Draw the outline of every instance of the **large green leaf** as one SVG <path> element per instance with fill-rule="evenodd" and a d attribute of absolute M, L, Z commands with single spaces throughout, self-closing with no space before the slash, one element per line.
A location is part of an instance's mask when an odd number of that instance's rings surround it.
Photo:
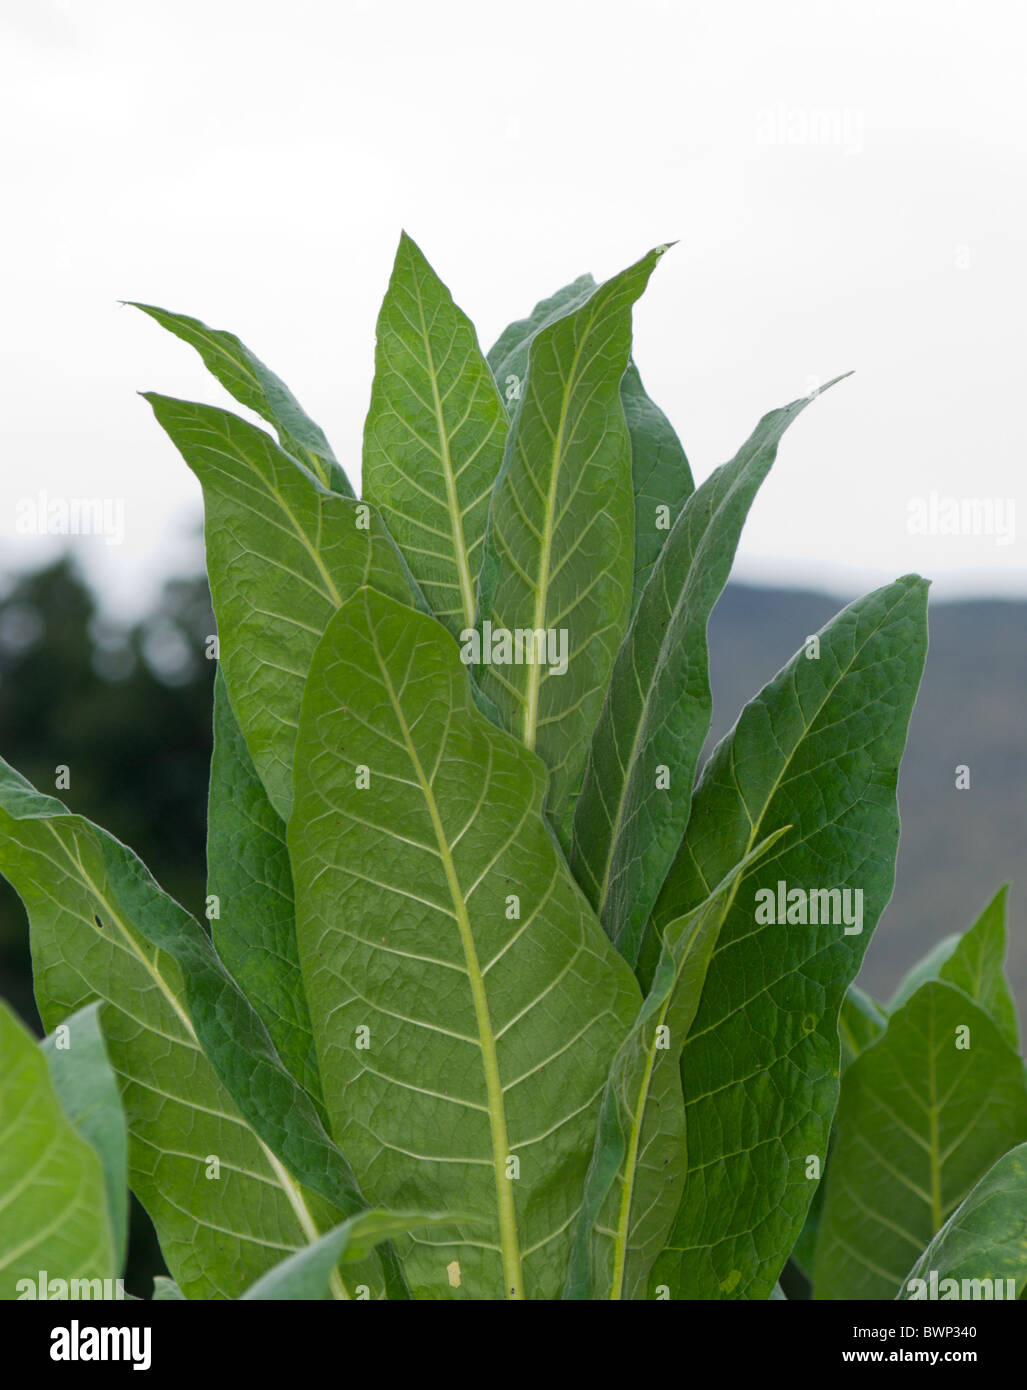
<path fill-rule="evenodd" d="M 67 1116 L 99 1156 L 102 1166 L 112 1231 L 114 1262 L 119 1271 L 123 1265 L 127 1246 L 128 1202 L 127 1169 L 128 1134 L 116 1079 L 107 1054 L 99 1021 L 100 1005 L 99 1001 L 78 1011 L 64 1022 L 59 1034 L 50 1034 L 40 1045 L 47 1059 L 55 1091 Z"/>
<path fill-rule="evenodd" d="M 155 415 L 203 486 L 208 575 L 220 633 L 220 656 L 232 707 L 274 809 L 284 821 L 288 817 L 292 792 L 292 753 L 304 679 L 314 649 L 330 617 L 356 587 L 368 583 L 404 601 L 414 594 L 412 579 L 375 508 L 329 491 L 260 429 L 223 410 L 148 394 Z"/>
<path fill-rule="evenodd" d="M 619 388 L 631 444 L 633 489 L 635 500 L 633 603 L 636 604 L 669 530 L 694 487 L 686 455 L 665 413 L 648 397 L 635 364 L 630 358 Z M 487 356 L 509 409 L 515 409 L 527 370 L 530 342 L 536 331 L 583 304 L 597 287 L 592 275 L 585 274 L 547 299 L 539 302 L 529 316 L 508 326 Z M 659 509 L 667 508 L 667 526 Z"/>
<path fill-rule="evenodd" d="M 492 489 L 501 466 L 508 427 L 507 415 L 473 327 L 413 241 L 404 232 L 378 322 L 374 384 L 364 433 L 363 496 L 378 506 L 436 617 L 455 635 L 474 626 L 477 608 L 477 581 Z"/>
<path fill-rule="evenodd" d="M 888 1007 L 893 1011 L 907 1001 L 927 979 L 941 979 L 962 989 L 989 1013 L 1003 1034 L 1014 1048 L 1019 1049 L 1019 1031 L 1016 1006 L 1004 972 L 1006 949 L 1006 910 L 1007 886 L 1003 886 L 982 912 L 972 927 L 963 933 L 946 937 L 903 979 Z"/>
<path fill-rule="evenodd" d="M 333 1131 L 372 1201 L 386 1207 L 465 1212 L 482 1223 L 402 1242 L 404 1268 L 416 1297 L 557 1297 L 561 1287 L 606 1072 L 641 1003 L 637 987 L 569 875 L 541 812 L 546 777 L 540 761 L 476 711 L 457 649 L 440 624 L 366 588 L 333 618 L 310 666 L 297 743 L 295 808 L 287 830 L 295 883 L 300 955 Z"/>
<path fill-rule="evenodd" d="M 564 843 L 569 837 L 569 817 L 584 769 L 587 747 L 630 610 L 634 542 L 631 446 L 619 390 L 631 346 L 631 310 L 665 248 L 661 247 L 596 289 L 583 304 L 536 332 L 530 343 L 527 378 L 511 426 L 502 473 L 493 497 L 482 584 L 481 613 L 494 631 L 529 634 L 524 659 L 480 666 L 480 684 L 497 706 L 508 730 L 541 755 L 551 772 L 546 806 Z M 538 642 L 547 640 L 566 663 L 539 660 Z M 491 644 L 483 637 L 483 662 Z"/>
<path fill-rule="evenodd" d="M 521 396 L 527 372 L 530 344 L 536 333 L 584 304 L 598 287 L 591 273 L 586 273 L 537 304 L 529 315 L 508 325 L 487 355 L 487 360 L 509 410 L 513 413 Z"/>
<path fill-rule="evenodd" d="M 654 912 L 658 928 L 693 909 L 750 849 L 785 824 L 794 826 L 781 851 L 763 859 L 728 912 L 710 967 L 698 1014 L 681 1057 L 689 1139 L 688 1177 L 669 1247 L 654 1266 L 653 1279 L 675 1298 L 767 1298 L 801 1227 L 815 1187 L 813 1157 L 824 1159 L 838 1084 L 838 1014 L 843 995 L 858 969 L 871 931 L 892 890 L 899 822 L 895 794 L 898 766 L 926 649 L 926 583 L 909 575 L 848 606 L 818 635 L 819 649 L 809 643 L 745 709 L 703 770 L 685 839 Z M 756 895 L 784 881 L 788 889 L 862 891 L 862 933 L 847 932 L 844 925 L 758 924 Z"/>
<path fill-rule="evenodd" d="M 681 1050 L 697 1009 L 710 958 L 726 913 L 746 874 L 785 832 L 783 828 L 771 836 L 728 874 L 699 908 L 666 927 L 655 978 L 631 1031 L 615 1057 L 604 1092 L 593 1153 L 564 1297 L 618 1299 L 644 1297 L 648 1272 L 663 1247 L 677 1211 L 686 1172 L 685 1113 L 679 1066 Z"/>
<path fill-rule="evenodd" d="M 323 1104 L 314 1042 L 299 968 L 291 871 L 285 839 L 285 826 L 267 797 L 234 716 L 219 667 L 214 686 L 214 741 L 210 780 L 207 841 L 208 893 L 216 899 L 216 913 L 211 922 L 214 944 L 224 964 L 259 1014 L 283 1063 L 319 1106 Z"/>
<path fill-rule="evenodd" d="M 621 382 L 620 393 L 631 441 L 633 486 L 635 498 L 635 525 L 633 603 L 636 607 L 669 532 L 695 487 L 684 450 L 666 415 L 647 394 L 636 366 L 630 361 Z"/>
<path fill-rule="evenodd" d="M 839 1074 L 844 1075 L 845 1070 L 858 1055 L 881 1035 L 887 1026 L 887 1014 L 871 997 L 854 985 L 850 985 L 842 1001 L 839 1016 L 840 1059 Z M 811 1285 L 814 1281 L 815 1257 L 825 1190 L 824 1174 L 829 1167 L 834 1138 L 834 1129 L 832 1125 L 827 1157 L 821 1169 L 821 1180 L 817 1185 L 800 1233 L 789 1256 Z"/>
<path fill-rule="evenodd" d="M 1027 1144 L 1021 1144 L 1004 1154 L 977 1183 L 923 1252 L 902 1283 L 899 1297 L 906 1299 L 945 1296 L 987 1298 L 989 1283 L 992 1297 L 1021 1297 L 1027 1288 Z M 959 1293 L 941 1287 L 942 1279 L 959 1280 Z M 963 1280 L 975 1281 L 963 1291 Z M 1012 1280 L 1013 1290 L 1006 1289 L 1005 1280 Z"/>
<path fill-rule="evenodd" d="M 56 1094 L 45 1058 L 33 1038 L 5 1004 L 0 1001 L 0 1299 L 9 1300 L 19 1297 L 18 1282 L 27 1278 L 35 1289 L 44 1271 L 49 1279 L 111 1279 L 120 1272 L 106 1197 L 104 1176 L 99 1156 L 68 1119 Z"/>
<path fill-rule="evenodd" d="M 1027 1139 L 1027 1091 L 1023 1062 L 986 1013 L 958 988 L 940 981 L 927 982 L 890 1019 L 887 1032 L 849 1067 L 843 1080 L 816 1259 L 815 1298 L 879 1299 L 896 1297 L 909 1267 L 975 1185 L 1006 1150 Z"/>
<path fill-rule="evenodd" d="M 284 382 L 266 367 L 235 335 L 223 330 L 212 329 L 197 319 L 150 305 L 136 303 L 132 304 L 198 352 L 208 369 L 239 403 L 255 412 L 275 429 L 283 449 L 308 467 L 323 485 L 342 495 L 353 497 L 353 489 L 321 430 L 307 415 Z"/>
<path fill-rule="evenodd" d="M 273 1263 L 365 1206 L 344 1159 L 325 1133 L 310 1099 L 283 1067 L 261 1022 L 216 957 L 209 940 L 189 914 L 161 892 L 140 862 L 118 841 L 30 785 L 0 759 L 0 869 L 18 891 L 29 913 L 37 1003 L 48 1031 L 95 998 L 107 1001 L 101 1024 L 128 1121 L 130 1183 L 154 1221 L 170 1270 L 188 1297 L 234 1297 Z M 393 1271 L 390 1286 L 402 1292 Z"/>
<path fill-rule="evenodd" d="M 687 501 L 659 554 L 613 668 L 608 693 L 592 738 L 587 769 L 575 810 L 571 865 L 612 940 L 628 961 L 634 966 L 653 906 L 677 852 L 689 817 L 696 765 L 709 728 L 713 703 L 709 683 L 706 629 L 713 608 L 727 580 L 749 508 L 773 462 L 783 432 L 813 398 L 809 396 L 765 416 L 731 462 L 716 470 Z"/>

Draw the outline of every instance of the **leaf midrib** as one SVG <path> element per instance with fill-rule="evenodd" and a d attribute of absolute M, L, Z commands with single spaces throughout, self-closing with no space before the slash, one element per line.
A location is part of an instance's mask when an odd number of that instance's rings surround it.
<path fill-rule="evenodd" d="M 621 1201 L 615 1238 L 612 1284 L 609 1299 L 613 1301 L 621 1300 L 626 1264 L 631 1212 L 641 1131 L 655 1063 L 655 1041 L 663 1024 L 677 978 L 677 973 L 671 989 L 664 1001 L 653 1029 L 653 1040 L 648 1047 L 645 1067 L 633 1116 L 621 1196 Z"/>
<path fill-rule="evenodd" d="M 552 450 L 549 486 L 547 492 L 539 568 L 539 580 L 535 592 L 533 630 L 543 629 L 548 603 L 549 575 L 555 518 L 556 493 L 563 464 L 564 436 L 571 397 L 575 388 L 575 378 L 582 351 L 595 325 L 596 313 L 594 309 L 576 344 L 566 384 L 562 396 L 559 422 Z M 524 711 L 522 742 L 534 752 L 537 736 L 538 708 L 542 670 L 541 662 L 531 662 L 528 667 L 527 687 Z M 530 360 L 529 356 L 529 386 L 530 382 Z"/>
<path fill-rule="evenodd" d="M 465 623 L 469 628 L 474 622 L 476 607 L 474 588 L 467 555 L 466 542 L 453 469 L 449 438 L 444 416 L 419 280 L 415 272 L 413 279 L 427 364 L 440 447 L 450 520 Z"/>
<path fill-rule="evenodd" d="M 242 445 L 236 445 L 237 453 L 228 452 L 225 457 L 239 460 L 257 479 L 265 496 L 275 503 L 291 524 L 294 535 L 310 557 L 325 583 L 329 600 L 336 609 L 341 607 L 342 599 L 322 556 L 319 541 L 311 541 L 296 515 L 286 501 L 276 482 L 272 482 L 258 465 L 252 462 L 248 450 Z M 323 519 L 319 500 L 318 507 L 318 530 Z M 236 444 L 226 430 L 224 437 L 231 445 Z"/>
<path fill-rule="evenodd" d="M 501 1249 L 507 1299 L 523 1300 L 525 1296 L 512 1182 L 506 1175 L 506 1161 L 510 1152 L 502 1084 L 500 1079 L 495 1035 L 492 1027 L 488 1001 L 466 904 L 432 787 L 425 774 L 380 646 L 374 624 L 369 621 L 368 627 L 383 680 L 410 759 L 421 787 L 436 838 L 460 934 L 474 1004 L 487 1093 Z"/>

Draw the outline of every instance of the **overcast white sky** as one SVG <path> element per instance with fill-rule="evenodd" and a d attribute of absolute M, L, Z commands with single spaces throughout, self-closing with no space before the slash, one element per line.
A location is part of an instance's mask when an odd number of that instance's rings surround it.
<path fill-rule="evenodd" d="M 843 597 L 912 569 L 935 578 L 934 595 L 1027 594 L 1027 512 L 1023 407 L 1027 118 L 1024 6 L 1014 3 L 838 3 L 489 0 L 290 0 L 1 0 L 0 98 L 3 263 L 0 569 L 38 564 L 59 542 L 15 533 L 18 501 L 34 495 L 124 498 L 127 531 L 120 547 L 89 536 L 74 541 L 85 567 L 125 613 L 146 602 L 163 574 L 184 564 L 200 491 L 134 392 L 142 388 L 225 403 L 190 350 L 117 300 L 151 301 L 236 331 L 289 385 L 325 430 L 355 481 L 372 368 L 374 324 L 401 226 L 417 240 L 489 345 L 507 321 L 585 269 L 605 278 L 660 242 L 677 238 L 636 313 L 636 357 L 649 390 L 674 420 L 700 480 L 733 453 L 763 412 L 852 367 L 857 374 L 815 404 L 790 431 L 743 535 L 737 577 L 829 588 Z M 1016 537 L 909 534 L 910 499 L 1012 499 Z"/>

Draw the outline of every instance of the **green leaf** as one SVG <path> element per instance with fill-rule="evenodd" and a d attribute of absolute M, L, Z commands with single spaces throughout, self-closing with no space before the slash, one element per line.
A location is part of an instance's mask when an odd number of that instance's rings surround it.
<path fill-rule="evenodd" d="M 0 1001 L 0 1299 L 9 1300 L 19 1297 L 19 1281 L 27 1278 L 35 1289 L 42 1271 L 51 1279 L 110 1279 L 119 1272 L 114 1253 L 112 1228 L 107 1206 L 104 1175 L 98 1155 L 65 1116 L 44 1057 L 29 1033 L 6 1005 Z"/>
<path fill-rule="evenodd" d="M 842 1001 L 839 1018 L 840 1060 L 839 1072 L 842 1076 L 852 1061 L 882 1033 L 887 1026 L 887 1015 L 872 998 L 853 984 L 849 986 Z M 815 1273 L 815 1256 L 826 1185 L 824 1176 L 829 1167 L 834 1141 L 834 1130 L 832 1125 L 827 1157 L 821 1168 L 821 1179 L 817 1185 L 801 1231 L 791 1252 L 791 1258 L 812 1286 Z"/>
<path fill-rule="evenodd" d="M 718 469 L 689 499 L 676 521 L 656 562 L 614 666 L 607 696 L 592 738 L 587 769 L 576 806 L 570 861 L 573 870 L 621 954 L 634 966 L 655 901 L 677 852 L 689 817 L 696 765 L 709 728 L 712 707 L 706 637 L 709 616 L 727 580 L 750 504 L 773 463 L 781 435 L 813 397 L 807 397 L 766 415 L 732 461 Z"/>
<path fill-rule="evenodd" d="M 546 777 L 540 761 L 476 711 L 457 649 L 439 624 L 365 588 L 333 618 L 311 664 L 297 742 L 295 808 L 287 830 L 295 882 L 299 949 L 333 1131 L 376 1205 L 465 1212 L 483 1222 L 447 1237 L 405 1240 L 400 1251 L 414 1297 L 558 1297 L 606 1072 L 641 1003 L 639 991 L 570 877 L 541 813 Z"/>
<path fill-rule="evenodd" d="M 927 981 L 940 978 L 940 967 L 949 959 L 961 939 L 958 932 L 949 935 L 937 942 L 924 957 L 913 966 L 903 978 L 887 1006 L 888 1012 L 894 1012 L 910 999 L 915 992 Z"/>
<path fill-rule="evenodd" d="M 591 273 L 586 273 L 543 300 L 539 301 L 527 317 L 513 322 L 503 332 L 487 355 L 487 360 L 509 410 L 513 413 L 520 398 L 527 373 L 530 344 L 536 333 L 584 304 L 598 287 Z"/>
<path fill-rule="evenodd" d="M 154 1287 L 151 1301 L 185 1301 L 185 1296 L 173 1279 L 157 1275 L 154 1279 Z"/>
<path fill-rule="evenodd" d="M 811 1154 L 823 1160 L 838 1087 L 838 1014 L 844 992 L 858 970 L 869 935 L 892 890 L 898 831 L 896 775 L 926 651 L 926 583 L 910 575 L 849 605 L 819 635 L 819 656 L 809 643 L 745 709 L 702 772 L 685 838 L 653 915 L 657 928 L 693 909 L 751 848 L 783 825 L 794 825 L 782 851 L 763 860 L 728 913 L 711 964 L 697 1017 L 681 1057 L 690 1153 L 684 1194 L 669 1246 L 653 1268 L 653 1283 L 667 1286 L 673 1298 L 767 1299 L 801 1227 L 814 1190 L 805 1172 Z M 789 889 L 862 891 L 862 933 L 846 932 L 845 925 L 758 924 L 756 892 L 775 891 L 782 881 Z"/>
<path fill-rule="evenodd" d="M 109 1056 L 119 1081 L 130 1134 L 129 1182 L 155 1223 L 169 1269 L 189 1298 L 234 1297 L 273 1263 L 365 1206 L 345 1160 L 325 1133 L 310 1099 L 285 1070 L 256 1014 L 218 960 L 206 935 L 184 909 L 164 895 L 135 856 L 109 835 L 39 792 L 0 759 L 0 869 L 20 894 L 29 914 L 37 1003 L 48 1031 L 94 998 L 108 1001 L 101 1019 Z M 394 1272 L 387 1271 L 391 1288 L 400 1288 Z"/>
<path fill-rule="evenodd" d="M 64 1022 L 59 1043 L 55 1034 L 44 1038 L 40 1045 L 48 1063 L 54 1088 L 67 1117 L 96 1152 L 103 1168 L 108 1210 L 111 1222 L 114 1263 L 118 1271 L 123 1267 L 127 1246 L 128 1203 L 127 1164 L 128 1135 L 117 1082 L 108 1057 L 99 1021 L 99 1002 L 78 1010 Z"/>
<path fill-rule="evenodd" d="M 637 367 L 630 361 L 621 383 L 620 392 L 631 442 L 635 519 L 634 567 L 632 608 L 636 607 L 668 534 L 668 527 L 659 525 L 662 519 L 659 509 L 666 506 L 672 527 L 695 487 L 685 451 L 664 412 L 653 402 L 644 389 Z"/>
<path fill-rule="evenodd" d="M 973 926 L 961 935 L 955 934 L 942 940 L 903 980 L 889 1006 L 893 1010 L 905 1003 L 926 979 L 939 979 L 955 985 L 963 990 L 989 1013 L 1005 1037 L 1015 1049 L 1019 1050 L 1019 1031 L 1016 1006 L 1004 973 L 1006 949 L 1006 903 L 1008 886 L 1003 886 L 982 912 Z"/>
<path fill-rule="evenodd" d="M 223 330 L 211 329 L 200 320 L 142 303 L 131 303 L 197 351 L 208 369 L 239 403 L 256 413 L 276 430 L 282 449 L 304 464 L 324 486 L 341 495 L 353 497 L 353 489 L 321 430 L 306 414 L 284 382 L 261 363 L 235 335 Z"/>
<path fill-rule="evenodd" d="M 412 1213 L 394 1213 L 377 1210 L 370 1210 L 351 1218 L 326 1234 L 313 1244 L 289 1257 L 263 1275 L 253 1286 L 241 1295 L 241 1300 L 319 1300 L 328 1296 L 332 1273 L 339 1262 L 352 1263 L 365 1260 L 380 1243 L 427 1225 L 451 1223 L 450 1217 L 435 1217 Z"/>
<path fill-rule="evenodd" d="M 790 1254 L 790 1258 L 812 1287 L 815 1279 L 815 1264 L 816 1250 L 823 1210 L 826 1172 L 830 1162 L 831 1149 L 833 1145 L 833 1128 L 829 1141 L 828 1153 L 821 1170 L 822 1176 L 814 1191 L 802 1228 Z"/>
<path fill-rule="evenodd" d="M 374 384 L 364 433 L 363 488 L 366 499 L 378 506 L 435 615 L 455 636 L 474 626 L 477 609 L 477 581 L 492 489 L 502 464 L 509 420 L 473 327 L 413 241 L 404 232 L 378 322 Z"/>
<path fill-rule="evenodd" d="M 1021 1297 L 1027 1288 L 1027 1144 L 1021 1144 L 1004 1154 L 982 1177 L 936 1235 L 901 1284 L 900 1299 L 953 1296 L 940 1282 L 948 1278 L 959 1282 L 959 1298 L 988 1298 L 988 1287 L 994 1297 Z M 963 1280 L 982 1281 L 963 1291 Z M 1006 1290 L 1001 1281 L 1012 1280 L 1013 1291 Z M 925 1288 L 911 1287 L 912 1280 L 922 1280 Z M 936 1280 L 937 1293 L 930 1287 Z"/>
<path fill-rule="evenodd" d="M 663 935 L 661 956 L 651 987 L 631 1031 L 615 1057 L 604 1091 L 593 1156 L 587 1177 L 564 1298 L 644 1298 L 648 1272 L 664 1245 L 677 1210 L 686 1174 L 685 1113 L 679 1066 L 680 1052 L 696 1012 L 710 960 L 725 914 L 746 875 L 785 832 L 784 827 L 768 838 L 733 869 L 697 909 L 667 926 Z"/>
<path fill-rule="evenodd" d="M 843 1075 L 849 1064 L 879 1037 L 887 1027 L 888 1015 L 870 996 L 854 985 L 849 985 L 842 1003 L 839 1016 L 839 1034 L 841 1046 L 840 1070 Z"/>
<path fill-rule="evenodd" d="M 633 490 L 635 501 L 633 604 L 634 608 L 669 530 L 661 525 L 657 508 L 666 506 L 672 524 L 695 487 L 686 455 L 665 413 L 648 397 L 634 362 L 630 358 L 619 388 L 631 444 Z M 527 370 L 530 340 L 538 330 L 583 304 L 597 287 L 593 277 L 587 273 L 536 306 L 531 315 L 508 326 L 487 357 L 510 410 L 515 409 Z"/>
<path fill-rule="evenodd" d="M 631 447 L 619 391 L 631 346 L 631 310 L 665 248 L 661 247 L 596 289 L 583 305 L 538 331 L 531 340 L 527 378 L 511 427 L 503 469 L 493 497 L 482 584 L 481 613 L 494 630 L 528 633 L 528 661 L 490 665 L 487 629 L 482 640 L 480 683 L 499 709 L 505 725 L 528 748 L 539 753 L 551 772 L 546 806 L 563 842 L 569 838 L 569 818 L 584 768 L 588 745 L 630 609 L 633 544 Z M 558 645 L 565 634 L 567 663 L 542 664 L 534 644 L 546 637 Z"/>
<path fill-rule="evenodd" d="M 223 963 L 259 1014 L 284 1065 L 305 1089 L 323 1114 L 323 1100 L 309 1013 L 302 985 L 296 939 L 293 887 L 283 822 L 271 805 L 235 719 L 220 668 L 214 684 L 214 746 L 211 767 L 207 840 L 208 894 L 217 898 L 217 915 L 211 921 L 213 941 Z"/>
<path fill-rule="evenodd" d="M 287 821 L 292 795 L 292 752 L 304 682 L 311 655 L 331 615 L 358 585 L 370 584 L 401 600 L 414 601 L 413 582 L 378 513 L 368 505 L 329 492 L 261 430 L 226 411 L 150 394 L 146 396 L 158 419 L 203 487 L 208 576 L 219 628 L 220 656 L 232 707 L 275 811 Z"/>
<path fill-rule="evenodd" d="M 1007 1149 L 1027 1139 L 1027 1091 L 1023 1063 L 987 1014 L 958 988 L 936 981 L 926 983 L 890 1018 L 887 1032 L 849 1067 L 843 1081 L 816 1260 L 816 1299 L 875 1299 L 896 1297 L 909 1267 L 975 1185 Z"/>

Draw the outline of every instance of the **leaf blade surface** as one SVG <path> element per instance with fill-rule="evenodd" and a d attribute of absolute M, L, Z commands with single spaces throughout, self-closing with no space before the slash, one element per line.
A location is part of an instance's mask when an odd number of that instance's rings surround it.
<path fill-rule="evenodd" d="M 983 1176 L 929 1244 L 904 1281 L 900 1298 L 912 1298 L 911 1281 L 916 1278 L 929 1282 L 933 1270 L 938 1279 L 959 1279 L 963 1298 L 962 1280 L 986 1281 L 1013 1280 L 1015 1298 L 1021 1298 L 1027 1285 L 1027 1145 L 1021 1144 L 1005 1153 Z M 972 1285 L 968 1295 L 974 1297 Z"/>
<path fill-rule="evenodd" d="M 162 893 L 136 857 L 112 837 L 36 790 L 0 759 L 0 869 L 20 894 L 29 916 L 36 993 L 40 1014 L 49 1030 L 94 999 L 106 1001 L 102 1016 L 105 1043 L 119 1083 L 129 1130 L 130 1183 L 154 1221 L 169 1268 L 187 1297 L 234 1297 L 277 1258 L 309 1243 L 345 1215 L 366 1207 L 345 1160 L 324 1132 L 311 1101 L 283 1067 L 262 1025 L 189 914 Z M 401 1287 L 391 1272 L 385 1271 L 394 1290 Z"/>
<path fill-rule="evenodd" d="M 304 700 L 296 767 L 296 802 L 288 833 L 295 883 L 300 954 L 333 1131 L 372 1200 L 385 1207 L 464 1212 L 485 1222 L 446 1238 L 404 1242 L 402 1257 L 415 1297 L 557 1297 L 607 1067 L 639 1004 L 638 991 L 567 872 L 540 812 L 545 778 L 540 762 L 477 712 L 456 648 L 438 623 L 368 589 L 356 594 L 332 621 L 315 656 Z M 454 1258 L 462 1272 L 457 1285 L 446 1274 Z"/>
<path fill-rule="evenodd" d="M 35 1290 L 42 1270 L 51 1279 L 111 1279 L 117 1272 L 101 1162 L 93 1148 L 74 1128 L 57 1097 L 44 1055 L 10 1008 L 0 1001 L 0 1278 L 0 1297 L 8 1301 L 19 1297 L 18 1282 L 28 1279 Z"/>
<path fill-rule="evenodd" d="M 314 473 L 325 487 L 344 496 L 353 497 L 353 489 L 320 428 L 307 415 L 284 382 L 272 372 L 233 334 L 224 330 L 212 329 L 200 320 L 151 305 L 132 303 L 137 308 L 197 351 L 208 369 L 239 403 L 256 413 L 276 430 L 282 449 L 291 454 Z"/>
<path fill-rule="evenodd" d="M 816 1257 L 815 1298 L 891 1299 L 900 1293 L 904 1274 L 988 1170 L 1011 1146 L 1027 1141 L 1027 1090 L 1022 1062 L 987 1014 L 958 988 L 938 981 L 928 981 L 890 1018 L 887 1032 L 849 1067 L 844 1078 Z M 968 1029 L 965 1048 L 960 1046 L 960 1029 Z"/>
<path fill-rule="evenodd" d="M 477 581 L 492 489 L 501 466 L 509 420 L 473 327 L 413 241 L 404 232 L 379 318 L 372 397 L 364 431 L 363 484 L 365 497 L 379 509 L 435 615 L 455 636 L 474 625 L 477 607 Z"/>
<path fill-rule="evenodd" d="M 654 1267 L 653 1283 L 667 1285 L 673 1298 L 767 1298 L 800 1229 L 814 1190 L 806 1169 L 811 1155 L 824 1160 L 838 1085 L 838 1013 L 845 989 L 857 972 L 871 930 L 892 891 L 898 830 L 896 775 L 926 651 L 926 584 L 909 575 L 849 605 L 819 633 L 819 659 L 808 659 L 806 646 L 748 706 L 707 763 L 696 791 L 688 831 L 653 914 L 657 927 L 691 909 L 752 845 L 784 824 L 795 826 L 781 851 L 767 856 L 752 875 L 750 901 L 735 900 L 721 931 L 696 1019 L 681 1056 L 689 1128 L 689 1176 L 670 1243 Z M 775 894 L 781 882 L 804 893 L 845 887 L 862 892 L 862 932 L 848 932 L 840 921 L 826 925 L 757 923 L 758 892 Z"/>
<path fill-rule="evenodd" d="M 531 651 L 488 661 L 484 634 L 478 680 L 500 711 L 506 728 L 542 757 L 551 771 L 547 805 L 562 842 L 569 838 L 569 818 L 580 783 L 590 737 L 630 609 L 634 538 L 631 442 L 619 393 L 631 346 L 631 310 L 666 247 L 661 247 L 596 289 L 582 304 L 538 330 L 530 340 L 528 374 L 511 426 L 503 468 L 493 494 L 479 609 L 496 633 L 530 634 Z M 565 649 L 566 660 L 551 660 L 539 650 L 539 639 Z"/>
<path fill-rule="evenodd" d="M 127 1168 L 127 1128 L 115 1077 L 111 1068 L 98 1018 L 100 1004 L 92 1004 L 80 1010 L 65 1021 L 66 1031 L 58 1048 L 54 1034 L 44 1038 L 40 1046 L 47 1059 L 53 1085 L 66 1115 L 98 1154 L 102 1165 L 112 1230 L 114 1260 L 117 1270 L 123 1267 L 127 1246 L 128 1206 Z"/>
<path fill-rule="evenodd" d="M 712 716 L 706 631 L 711 612 L 725 585 L 750 505 L 773 463 L 782 434 L 808 404 L 811 396 L 765 416 L 733 459 L 714 472 L 688 500 L 667 537 L 614 662 L 608 692 L 591 740 L 588 763 L 575 810 L 570 862 L 613 942 L 634 966 L 654 904 L 681 843 L 689 817 L 695 770 Z"/>
<path fill-rule="evenodd" d="M 273 807 L 284 821 L 288 817 L 292 792 L 292 750 L 304 682 L 311 655 L 332 613 L 356 587 L 369 583 L 398 598 L 416 602 L 414 583 L 378 513 L 370 506 L 328 491 L 264 432 L 227 411 L 148 393 L 145 399 L 203 487 L 208 576 L 219 628 L 220 658 L 234 712 Z"/>

